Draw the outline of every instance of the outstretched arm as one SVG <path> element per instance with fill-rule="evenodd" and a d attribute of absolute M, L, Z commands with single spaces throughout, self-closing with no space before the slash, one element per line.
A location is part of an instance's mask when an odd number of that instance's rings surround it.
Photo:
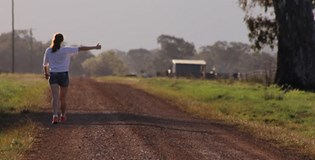
<path fill-rule="evenodd" d="M 99 44 L 95 45 L 97 46 L 81 46 L 78 48 L 80 52 L 81 51 L 86 51 L 94 49 L 101 49 L 101 45 Z"/>

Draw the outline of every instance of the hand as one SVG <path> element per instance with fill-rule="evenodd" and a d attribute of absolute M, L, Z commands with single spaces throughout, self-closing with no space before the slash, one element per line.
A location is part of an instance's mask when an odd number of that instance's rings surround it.
<path fill-rule="evenodd" d="M 101 49 L 101 45 L 98 43 L 95 47 L 95 49 Z"/>
<path fill-rule="evenodd" d="M 48 80 L 50 75 L 48 74 L 43 74 L 45 75 L 45 79 Z"/>

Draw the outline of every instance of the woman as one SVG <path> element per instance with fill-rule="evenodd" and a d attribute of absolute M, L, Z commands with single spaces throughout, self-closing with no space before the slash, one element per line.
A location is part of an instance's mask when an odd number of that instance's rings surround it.
<path fill-rule="evenodd" d="M 86 51 L 94 49 L 101 49 L 101 45 L 97 44 L 96 46 L 92 46 L 70 47 L 60 47 L 64 39 L 63 35 L 57 32 L 54 36 L 50 47 L 46 49 L 44 56 L 43 63 L 45 78 L 49 80 L 52 96 L 52 102 L 51 102 L 53 114 L 52 124 L 57 124 L 58 122 L 62 122 L 66 121 L 66 99 L 69 82 L 69 77 L 68 73 L 71 56 L 78 54 L 79 51 Z M 58 111 L 58 106 L 60 102 L 61 113 L 59 118 Z"/>

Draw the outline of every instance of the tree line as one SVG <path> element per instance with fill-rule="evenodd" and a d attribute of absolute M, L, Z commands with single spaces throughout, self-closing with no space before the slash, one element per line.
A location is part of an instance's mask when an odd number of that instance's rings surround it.
<path fill-rule="evenodd" d="M 145 48 L 131 49 L 126 52 L 118 50 L 110 50 L 99 53 L 95 55 L 90 52 L 80 52 L 77 56 L 73 57 L 70 67 L 72 75 L 104 76 L 109 75 L 144 75 L 149 76 L 162 75 L 170 68 L 172 59 L 192 59 L 205 60 L 207 63 L 207 71 L 214 70 L 219 73 L 231 73 L 240 72 L 244 73 L 258 70 L 262 70 L 276 66 L 276 56 L 265 52 L 257 52 L 251 49 L 251 45 L 238 42 L 231 42 L 219 41 L 211 45 L 203 46 L 197 50 L 193 43 L 187 41 L 182 38 L 168 35 L 161 35 L 157 38 L 157 42 L 161 47 L 151 50 L 143 49 Z M 37 41 L 27 30 L 17 30 L 15 37 L 15 72 L 20 73 L 42 73 L 42 62 L 44 51 L 50 45 L 50 41 L 46 42 Z M 11 72 L 12 56 L 12 36 L 10 32 L 8 33 L 2 33 L 0 36 L 0 71 L 5 72 Z"/>

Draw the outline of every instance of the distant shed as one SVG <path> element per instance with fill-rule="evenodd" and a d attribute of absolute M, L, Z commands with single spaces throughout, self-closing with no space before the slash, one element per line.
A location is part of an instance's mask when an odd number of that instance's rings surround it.
<path fill-rule="evenodd" d="M 187 60 L 173 59 L 172 62 L 172 69 L 171 71 L 173 76 L 180 77 L 195 77 L 199 78 L 202 77 L 204 78 L 206 74 L 206 62 L 203 60 Z"/>

